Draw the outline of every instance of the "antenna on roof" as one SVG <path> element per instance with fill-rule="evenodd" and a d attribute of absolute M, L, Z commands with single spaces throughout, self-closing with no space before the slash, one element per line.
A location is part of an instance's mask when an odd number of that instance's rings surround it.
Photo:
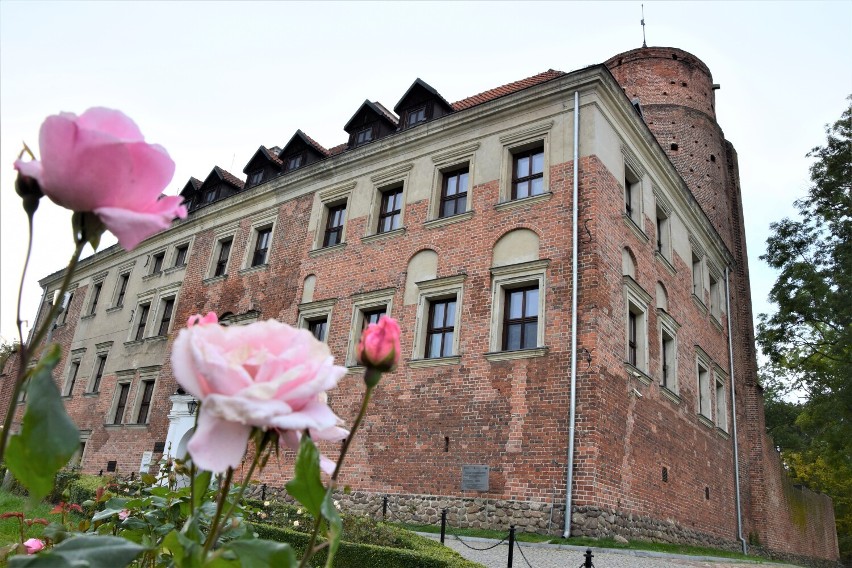
<path fill-rule="evenodd" d="M 642 28 L 643 36 L 643 43 L 642 47 L 647 49 L 647 46 L 645 36 L 645 30 L 644 9 L 644 4 L 641 4 L 642 14 L 641 24 Z"/>

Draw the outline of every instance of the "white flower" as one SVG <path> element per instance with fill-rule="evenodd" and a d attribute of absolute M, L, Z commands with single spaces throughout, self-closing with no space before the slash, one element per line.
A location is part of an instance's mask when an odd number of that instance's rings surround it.
<path fill-rule="evenodd" d="M 340 504 L 339 500 L 334 500 L 333 503 L 336 509 L 337 507 L 338 511 L 340 508 Z"/>
<path fill-rule="evenodd" d="M 265 506 L 263 507 L 268 507 L 270 505 L 270 501 L 266 500 L 268 501 L 264 501 L 263 505 Z"/>
<path fill-rule="evenodd" d="M 297 509 L 297 514 L 301 515 L 302 513 L 302 509 L 300 508 Z"/>
<path fill-rule="evenodd" d="M 298 527 L 300 524 L 298 520 L 296 520 L 293 522 L 293 526 L 295 527 Z"/>

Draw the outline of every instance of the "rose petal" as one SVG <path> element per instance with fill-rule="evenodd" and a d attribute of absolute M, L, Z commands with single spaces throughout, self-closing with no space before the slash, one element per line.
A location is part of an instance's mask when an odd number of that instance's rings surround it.
<path fill-rule="evenodd" d="M 101 207 L 93 210 L 104 224 L 118 239 L 120 245 L 126 250 L 131 250 L 145 239 L 163 230 L 169 228 L 174 218 L 186 218 L 186 209 L 181 203 L 183 198 L 177 197 L 166 197 L 157 202 L 156 208 L 143 212 L 111 207 Z"/>
<path fill-rule="evenodd" d="M 194 462 L 199 468 L 218 473 L 224 472 L 229 467 L 237 467 L 244 456 L 251 430 L 250 426 L 224 420 L 215 417 L 208 410 L 206 405 L 202 405 L 196 430 L 187 446 L 189 452 Z"/>

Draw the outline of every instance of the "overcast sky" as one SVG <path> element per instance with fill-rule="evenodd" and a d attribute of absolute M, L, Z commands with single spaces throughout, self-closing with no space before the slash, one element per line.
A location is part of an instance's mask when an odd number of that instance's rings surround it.
<path fill-rule="evenodd" d="M 283 145 L 299 127 L 327 148 L 346 141 L 342 127 L 366 97 L 392 107 L 416 77 L 421 77 L 450 102 L 551 68 L 570 72 L 642 45 L 640 2 L 359 3 L 211 2 L 51 2 L 0 0 L 0 325 L 0 339 L 15 339 L 15 302 L 25 243 L 25 216 L 14 190 L 13 162 L 24 140 L 37 149 L 39 127 L 45 116 L 62 111 L 80 113 L 93 105 L 119 108 L 137 122 L 148 141 L 162 144 L 176 161 L 176 174 L 166 193 L 177 193 L 191 175 L 203 180 L 215 164 L 238 175 L 259 145 Z M 771 222 L 793 214 L 792 202 L 805 193 L 809 181 L 807 151 L 825 140 L 823 126 L 838 119 L 852 90 L 852 2 L 645 2 L 647 45 L 680 47 L 705 61 L 721 89 L 716 94 L 718 121 L 739 155 L 755 314 L 772 310 L 766 298 L 775 276 L 758 258 L 763 251 Z M 63 267 L 72 252 L 70 214 L 44 199 L 36 217 L 35 251 L 25 286 L 23 319 L 33 320 L 41 293 L 36 280 Z"/>

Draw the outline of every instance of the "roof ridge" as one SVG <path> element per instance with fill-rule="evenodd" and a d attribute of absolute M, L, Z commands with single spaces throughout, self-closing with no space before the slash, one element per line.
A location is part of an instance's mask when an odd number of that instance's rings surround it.
<path fill-rule="evenodd" d="M 456 111 L 466 109 L 524 89 L 562 76 L 567 73 L 552 69 L 548 70 L 535 75 L 493 88 L 452 103 L 452 108 Z"/>

